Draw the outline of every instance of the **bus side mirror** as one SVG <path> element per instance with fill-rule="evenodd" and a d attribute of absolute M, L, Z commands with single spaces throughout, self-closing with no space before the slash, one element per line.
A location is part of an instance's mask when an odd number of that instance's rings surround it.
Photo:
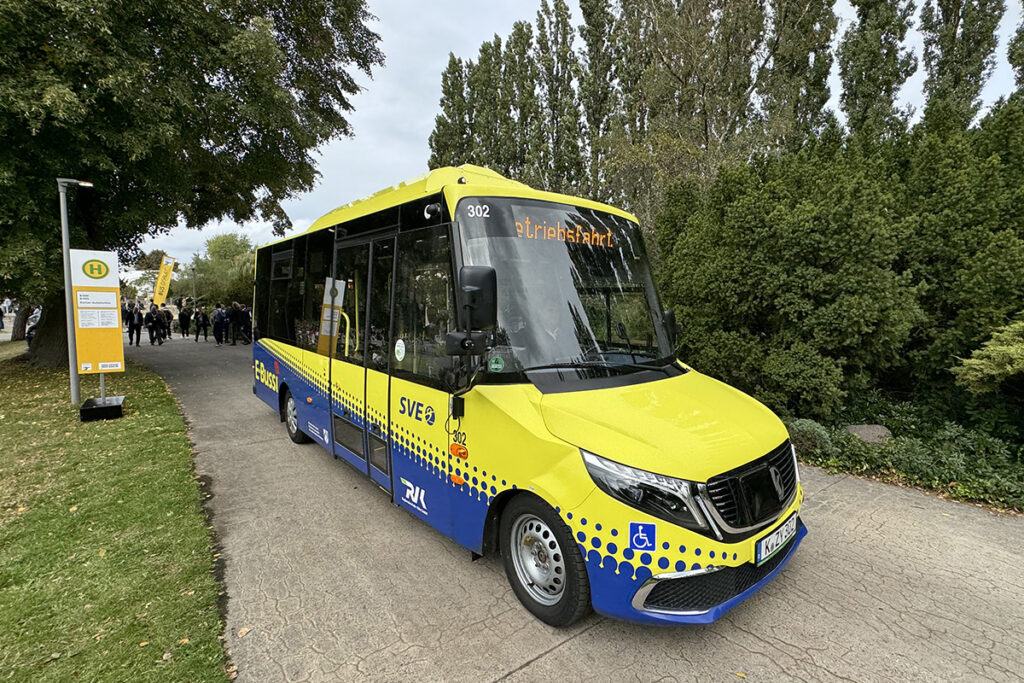
<path fill-rule="evenodd" d="M 675 348 L 677 342 L 679 329 L 673 310 L 666 309 L 663 314 L 663 320 L 669 336 L 670 345 Z"/>
<path fill-rule="evenodd" d="M 471 356 L 482 355 L 487 349 L 488 332 L 497 326 L 497 287 L 495 270 L 488 266 L 463 266 L 459 271 L 460 288 L 463 306 L 466 311 L 463 319 L 467 330 L 449 333 L 446 338 L 446 354 L 454 356 Z"/>
<path fill-rule="evenodd" d="M 465 319 L 467 329 L 472 332 L 493 330 L 497 323 L 497 290 L 496 273 L 493 267 L 486 266 L 463 266 L 460 270 L 460 285 L 463 301 L 463 305 L 467 313 Z"/>

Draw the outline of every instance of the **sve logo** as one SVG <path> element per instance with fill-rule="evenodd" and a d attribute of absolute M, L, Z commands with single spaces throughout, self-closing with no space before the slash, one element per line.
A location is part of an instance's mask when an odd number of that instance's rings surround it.
<path fill-rule="evenodd" d="M 406 397 L 400 397 L 400 414 L 408 416 L 416 420 L 425 422 L 429 425 L 433 425 L 436 418 L 435 410 L 431 406 L 426 406 L 423 402 L 415 401 Z"/>

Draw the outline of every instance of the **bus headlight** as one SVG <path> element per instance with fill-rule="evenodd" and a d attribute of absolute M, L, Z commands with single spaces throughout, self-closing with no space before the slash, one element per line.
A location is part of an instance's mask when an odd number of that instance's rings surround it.
<path fill-rule="evenodd" d="M 614 498 L 628 505 L 651 515 L 692 530 L 705 530 L 709 528 L 705 518 L 694 500 L 695 487 L 693 482 L 654 473 L 620 464 L 581 449 L 581 453 L 588 471 L 599 488 Z"/>

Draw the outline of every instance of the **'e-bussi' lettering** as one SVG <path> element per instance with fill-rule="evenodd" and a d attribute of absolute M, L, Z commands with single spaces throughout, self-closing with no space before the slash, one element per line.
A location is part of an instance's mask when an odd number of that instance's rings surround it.
<path fill-rule="evenodd" d="M 518 238 L 548 240 L 596 246 L 613 247 L 613 233 L 609 230 L 601 233 L 592 227 L 580 224 L 563 226 L 561 221 L 556 221 L 555 225 L 550 225 L 543 221 L 539 222 L 532 221 L 529 216 L 515 222 Z"/>

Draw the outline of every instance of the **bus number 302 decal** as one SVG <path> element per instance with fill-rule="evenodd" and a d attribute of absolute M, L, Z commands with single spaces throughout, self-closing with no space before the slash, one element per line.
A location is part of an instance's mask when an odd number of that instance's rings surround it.
<path fill-rule="evenodd" d="M 489 218 L 490 210 L 489 205 L 472 205 L 468 205 L 468 216 L 470 217 Z"/>
<path fill-rule="evenodd" d="M 467 439 L 466 433 L 461 431 L 456 430 L 452 434 L 452 439 L 454 443 L 465 446 Z"/>

